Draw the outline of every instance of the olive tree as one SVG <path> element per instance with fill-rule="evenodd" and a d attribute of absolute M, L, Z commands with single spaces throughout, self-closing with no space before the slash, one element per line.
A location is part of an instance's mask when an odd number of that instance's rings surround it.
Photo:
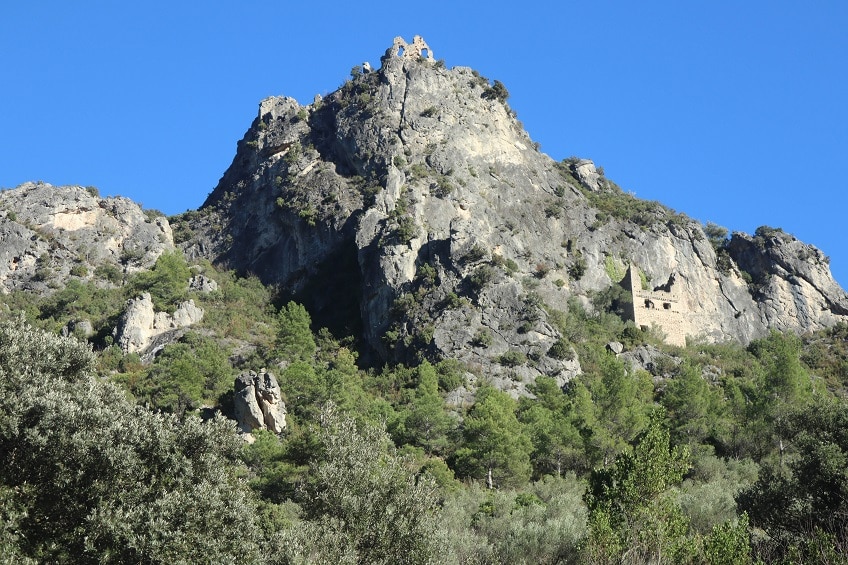
<path fill-rule="evenodd" d="M 194 417 L 181 420 L 172 415 L 152 412 L 131 402 L 119 387 L 93 377 L 94 355 L 86 345 L 36 330 L 19 321 L 0 322 L 0 469 L 0 515 L 14 520 L 14 530 L 0 530 L 0 543 L 21 556 L 43 562 L 121 562 L 170 563 L 239 561 L 249 563 L 258 560 L 255 532 L 256 506 L 249 491 L 239 478 L 238 456 L 241 446 L 232 423 L 220 417 L 205 423 Z"/>

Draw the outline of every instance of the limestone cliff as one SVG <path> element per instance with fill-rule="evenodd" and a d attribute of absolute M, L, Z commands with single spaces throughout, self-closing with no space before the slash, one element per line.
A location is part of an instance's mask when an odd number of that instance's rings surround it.
<path fill-rule="evenodd" d="M 6 293 L 12 290 L 24 290 L 46 293 L 65 284 L 69 278 L 92 279 L 98 266 L 107 274 L 116 278 L 151 266 L 162 252 L 174 248 L 173 236 L 167 219 L 160 213 L 146 212 L 136 203 L 123 197 L 101 198 L 95 189 L 75 186 L 55 187 L 46 183 L 27 183 L 14 189 L 0 192 L 0 292 Z M 105 281 L 108 277 L 98 277 Z"/>
<path fill-rule="evenodd" d="M 304 107 L 292 98 L 276 97 L 261 101 L 257 117 L 239 144 L 235 159 L 202 208 L 189 222 L 195 237 L 182 244 L 189 255 L 202 256 L 280 285 L 304 301 L 318 324 L 361 335 L 379 360 L 402 359 L 413 351 L 455 357 L 499 380 L 504 388 L 519 387 L 541 373 L 565 380 L 580 370 L 578 362 L 550 349 L 561 336 L 549 317 L 551 309 L 565 311 L 572 296 L 588 304 L 591 293 L 621 282 L 630 264 L 636 266 L 646 287 L 673 283 L 687 325 L 662 329 L 708 340 L 750 340 L 772 327 L 806 331 L 847 319 L 846 295 L 833 281 L 820 252 L 797 242 L 766 242 L 760 247 L 738 233 L 722 251 L 721 262 L 700 225 L 657 204 L 635 200 L 601 175 L 589 161 L 573 159 L 558 163 L 539 151 L 506 102 L 506 89 L 466 67 L 445 68 L 422 41 L 408 45 L 401 40 L 386 52 L 379 70 L 358 74 L 333 93 Z"/>
<path fill-rule="evenodd" d="M 140 353 L 143 360 L 149 361 L 167 344 L 176 340 L 180 333 L 179 330 L 197 323 L 202 319 L 204 312 L 191 300 L 180 303 L 172 315 L 166 312 L 155 312 L 150 293 L 145 293 L 138 297 L 129 300 L 113 332 L 115 341 L 124 353 Z"/>

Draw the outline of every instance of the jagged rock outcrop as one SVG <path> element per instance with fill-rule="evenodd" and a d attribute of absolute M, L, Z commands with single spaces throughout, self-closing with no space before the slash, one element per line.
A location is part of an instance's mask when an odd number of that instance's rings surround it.
<path fill-rule="evenodd" d="M 151 267 L 162 252 L 174 249 L 173 235 L 167 219 L 159 213 L 143 211 L 139 205 L 124 197 L 100 198 L 95 189 L 76 186 L 55 187 L 45 183 L 26 183 L 16 188 L 0 192 L 0 292 L 23 290 L 46 293 L 64 285 L 68 278 L 93 279 L 99 266 L 120 276 Z M 108 278 L 98 277 L 107 285 Z"/>
<path fill-rule="evenodd" d="M 162 348 L 166 344 L 177 339 L 176 331 L 197 323 L 202 320 L 203 310 L 195 305 L 194 300 L 182 301 L 172 315 L 165 312 L 155 312 L 153 302 L 149 293 L 144 293 L 140 297 L 128 300 L 127 305 L 113 333 L 116 342 L 124 353 L 140 353 L 143 358 L 151 358 L 155 351 Z"/>
<path fill-rule="evenodd" d="M 286 408 L 281 396 L 280 388 L 274 376 L 262 369 L 258 373 L 254 371 L 243 372 L 235 379 L 234 392 L 234 405 L 235 417 L 242 432 L 249 433 L 258 429 L 266 429 L 278 434 L 282 433 L 286 428 Z"/>
<path fill-rule="evenodd" d="M 625 362 L 629 366 L 632 371 L 644 370 L 654 375 L 665 376 L 669 369 L 675 367 L 680 363 L 680 359 L 672 357 L 660 351 L 656 347 L 649 345 L 643 345 L 625 352 L 618 352 L 617 356 Z"/>
<path fill-rule="evenodd" d="M 590 307 L 591 294 L 622 281 L 629 265 L 636 265 L 647 284 L 662 284 L 672 279 L 687 321 L 684 335 L 710 340 L 748 340 L 763 335 L 769 326 L 808 330 L 845 318 L 845 295 L 825 271 L 790 262 L 780 269 L 769 268 L 776 293 L 806 307 L 782 312 L 748 284 L 742 272 L 756 255 L 731 246 L 727 264 L 719 264 L 716 252 L 698 223 L 656 204 L 636 200 L 605 179 L 589 160 L 572 159 L 557 164 L 537 148 L 506 103 L 506 90 L 465 67 L 445 68 L 443 64 L 416 57 L 397 57 L 395 47 L 388 49 L 380 69 L 353 78 L 335 92 L 305 107 L 285 96 L 262 100 L 257 117 L 238 147 L 235 159 L 191 224 L 197 237 L 184 245 L 188 256 L 202 256 L 282 286 L 307 305 L 317 325 L 362 335 L 376 360 L 401 360 L 418 353 L 457 358 L 472 370 L 519 392 L 540 373 L 564 380 L 580 372 L 579 359 L 564 360 L 548 353 L 561 336 L 552 311 L 564 312 L 573 298 Z"/>
<path fill-rule="evenodd" d="M 600 191 L 603 185 L 603 180 L 600 174 L 598 173 L 593 161 L 586 159 L 581 159 L 575 163 L 572 167 L 573 172 L 580 183 L 593 191 Z"/>
<path fill-rule="evenodd" d="M 734 233 L 727 245 L 728 252 L 740 270 L 748 274 L 751 279 L 750 286 L 765 325 L 774 329 L 804 332 L 830 327 L 848 316 L 848 297 L 832 277 L 829 266 L 829 259 L 816 247 L 804 243 L 782 230 L 762 227 L 754 237 L 740 232 Z"/>

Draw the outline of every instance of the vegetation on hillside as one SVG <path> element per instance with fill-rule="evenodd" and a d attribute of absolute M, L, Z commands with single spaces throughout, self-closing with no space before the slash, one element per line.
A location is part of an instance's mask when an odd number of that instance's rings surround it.
<path fill-rule="evenodd" d="M 54 562 L 435 563 L 838 562 L 848 544 L 848 433 L 848 404 L 844 397 L 848 359 L 848 327 L 841 325 L 803 338 L 775 332 L 744 347 L 733 343 L 670 347 L 616 315 L 619 297 L 613 289 L 596 295 L 592 312 L 574 300 L 566 312 L 547 312 L 563 336 L 552 354 L 579 359 L 584 374 L 564 385 L 542 376 L 529 388 L 533 396 L 516 399 L 488 384 L 486 376 L 453 360 L 425 359 L 412 365 L 363 366 L 354 336 L 337 336 L 314 326 L 307 310 L 252 278 L 242 278 L 205 264 L 190 268 L 179 254 L 164 255 L 152 271 L 129 277 L 121 287 L 75 280 L 47 298 L 6 294 L 0 332 L 0 552 L 8 562 Z M 149 291 L 161 310 L 191 297 L 205 310 L 205 319 L 146 365 L 112 345 L 111 331 L 127 297 Z M 281 437 L 260 431 L 251 445 L 240 440 L 230 419 L 233 379 L 241 370 L 266 367 L 277 375 L 288 410 L 288 429 Z M 610 340 L 658 350 L 649 370 L 635 368 L 604 348 Z M 186 277 L 197 270 L 218 281 L 218 291 L 189 293 Z M 90 320 L 93 334 L 63 338 L 56 334 L 78 320 Z M 473 404 L 460 403 L 462 388 L 477 388 Z"/>

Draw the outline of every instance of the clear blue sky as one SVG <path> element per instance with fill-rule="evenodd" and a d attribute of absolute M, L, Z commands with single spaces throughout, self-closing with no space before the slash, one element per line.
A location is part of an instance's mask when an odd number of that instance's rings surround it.
<path fill-rule="evenodd" d="M 289 95 L 305 103 L 340 86 L 354 65 L 367 60 L 376 66 L 395 35 L 421 34 L 447 66 L 470 66 L 508 86 L 511 104 L 533 139 L 555 160 L 574 155 L 593 159 L 617 184 L 643 198 L 655 199 L 696 219 L 751 233 L 759 224 L 781 227 L 830 254 L 836 279 L 848 286 L 848 259 L 844 219 L 848 202 L 848 18 L 848 1 L 836 0 L 803 3 L 778 0 L 691 2 L 665 1 L 503 2 L 293 2 L 255 0 L 188 2 L 151 0 L 144 2 L 37 0 L 30 2 L 4 2 L 0 10 L 0 187 L 12 187 L 29 180 L 98 186 L 102 194 L 123 195 L 170 214 L 199 207 L 232 160 L 236 145 L 255 116 L 259 100 L 270 95 Z"/>

